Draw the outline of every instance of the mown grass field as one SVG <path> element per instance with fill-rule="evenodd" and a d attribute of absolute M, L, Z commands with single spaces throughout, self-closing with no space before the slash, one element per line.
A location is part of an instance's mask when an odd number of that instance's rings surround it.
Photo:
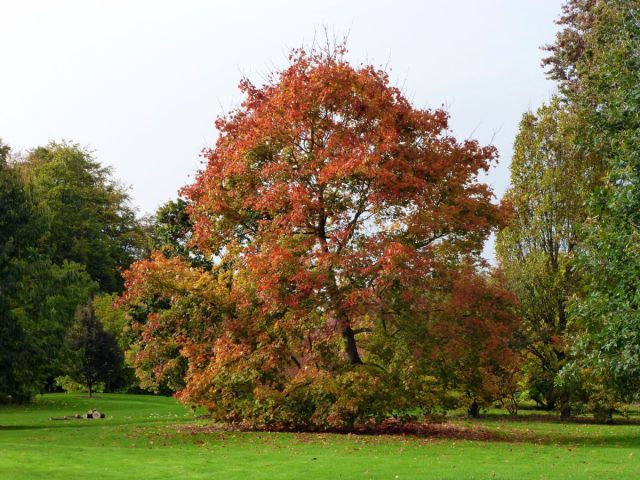
<path fill-rule="evenodd" d="M 555 479 L 640 479 L 640 424 L 611 426 L 544 421 L 531 416 L 513 421 L 497 414 L 475 421 L 452 419 L 453 427 L 487 431 L 492 440 L 465 440 L 460 438 L 277 433 L 202 431 L 207 421 L 196 419 L 193 413 L 170 398 L 132 395 L 101 395 L 91 400 L 79 395 L 57 394 L 41 396 L 29 406 L 0 406 L 0 479 L 172 479 Z M 49 417 L 85 412 L 92 407 L 107 413 L 107 419 L 91 421 L 84 420 L 50 421 Z"/>

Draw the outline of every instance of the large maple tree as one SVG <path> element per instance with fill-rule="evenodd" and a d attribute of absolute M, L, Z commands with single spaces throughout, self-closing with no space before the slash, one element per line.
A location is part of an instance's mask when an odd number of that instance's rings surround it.
<path fill-rule="evenodd" d="M 437 337 L 428 333 L 439 322 L 447 322 L 455 284 L 475 273 L 483 243 L 502 217 L 488 186 L 478 181 L 478 174 L 488 169 L 497 156 L 494 148 L 469 140 L 460 143 L 450 134 L 446 111 L 415 109 L 398 88 L 391 85 L 387 72 L 367 65 L 355 67 L 346 61 L 344 47 L 327 50 L 293 50 L 288 67 L 272 76 L 259 88 L 245 79 L 239 86 L 246 97 L 239 108 L 216 121 L 219 137 L 215 148 L 205 152 L 206 164 L 194 184 L 183 189 L 193 227 L 193 245 L 214 260 L 214 269 L 194 274 L 194 268 L 159 256 L 135 266 L 127 276 L 128 288 L 121 303 L 138 312 L 136 324 L 142 340 L 137 344 L 137 358 L 149 360 L 150 351 L 164 351 L 152 338 L 170 339 L 173 354 L 187 360 L 184 400 L 206 405 L 226 419 L 243 418 L 239 405 L 310 404 L 302 390 L 324 399 L 324 411 L 315 404 L 300 415 L 313 423 L 345 424 L 402 404 L 400 390 L 413 402 L 437 363 L 427 344 Z M 461 318 L 502 324 L 504 328 L 485 329 L 506 338 L 514 324 L 512 315 L 490 317 L 477 311 L 472 300 Z M 498 291 L 483 278 L 477 295 L 487 298 Z M 502 357 L 508 344 L 499 340 L 495 358 Z M 264 407 L 273 420 L 274 408 Z"/>
<path fill-rule="evenodd" d="M 406 286 L 434 275 L 439 263 L 453 254 L 477 253 L 498 216 L 488 186 L 475 181 L 479 170 L 487 169 L 496 152 L 493 147 L 480 147 L 476 141 L 457 142 L 447 131 L 447 112 L 415 109 L 389 81 L 387 73 L 366 65 L 356 70 L 344 60 L 340 49 L 332 52 L 294 52 L 291 65 L 260 89 L 243 80 L 240 88 L 247 96 L 241 108 L 216 123 L 221 135 L 215 149 L 206 153 L 208 164 L 195 183 L 183 191 L 193 202 L 197 243 L 212 254 L 232 252 L 257 276 L 259 297 L 267 311 L 299 311 L 302 322 L 312 309 L 326 317 L 342 333 L 349 363 L 362 363 L 353 332 L 360 316 L 375 310 L 391 312 L 386 293 L 396 280 Z"/>

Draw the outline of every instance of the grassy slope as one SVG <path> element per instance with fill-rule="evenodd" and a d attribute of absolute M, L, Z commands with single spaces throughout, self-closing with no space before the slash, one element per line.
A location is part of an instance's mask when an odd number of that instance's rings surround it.
<path fill-rule="evenodd" d="M 70 395 L 46 395 L 27 407 L 0 407 L 0 479 L 79 479 L 83 478 L 180 479 L 200 478 L 215 479 L 445 479 L 581 479 L 640 479 L 640 425 L 603 426 L 527 421 L 510 421 L 494 417 L 477 422 L 503 436 L 504 441 L 485 442 L 477 441 L 335 435 L 217 432 L 208 434 L 192 433 L 184 427 L 195 422 L 192 413 L 169 398 L 128 395 L 104 395 L 94 400 Z M 47 417 L 84 412 L 90 408 L 97 408 L 107 413 L 107 419 L 96 421 L 49 421 Z"/>

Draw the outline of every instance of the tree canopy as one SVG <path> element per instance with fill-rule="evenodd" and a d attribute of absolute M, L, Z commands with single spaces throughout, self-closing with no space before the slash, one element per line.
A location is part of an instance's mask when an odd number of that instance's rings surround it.
<path fill-rule="evenodd" d="M 516 142 L 512 170 L 512 184 L 506 198 L 515 208 L 514 218 L 500 234 L 499 256 L 509 279 L 509 285 L 521 300 L 520 311 L 527 327 L 526 346 L 534 357 L 529 362 L 530 394 L 539 395 L 541 386 L 549 393 L 559 390 L 576 402 L 585 402 L 600 419 L 609 419 L 618 401 L 638 398 L 640 373 L 639 310 L 637 287 L 640 270 L 638 260 L 639 164 L 640 132 L 640 65 L 637 54 L 640 49 L 639 8 L 634 0 L 568 0 L 564 6 L 555 43 L 546 47 L 550 54 L 544 61 L 550 77 L 560 83 L 560 98 L 524 116 Z"/>
<path fill-rule="evenodd" d="M 49 249 L 52 260 L 57 263 L 67 260 L 83 265 L 102 291 L 109 292 L 121 291 L 122 285 L 119 269 L 128 267 L 133 260 L 140 257 L 144 247 L 144 239 L 134 210 L 130 205 L 128 192 L 113 179 L 111 170 L 94 159 L 90 151 L 69 142 L 53 143 L 32 150 L 20 167 L 33 191 L 36 208 L 42 211 L 48 224 L 43 243 Z"/>
<path fill-rule="evenodd" d="M 184 261 L 157 253 L 148 261 L 136 263 L 126 275 L 127 287 L 121 302 L 128 310 L 138 337 L 133 352 L 141 374 L 152 383 L 184 372 L 184 388 L 177 383 L 182 400 L 208 406 L 222 418 L 281 424 L 344 425 L 413 405 L 433 409 L 437 383 L 441 393 L 458 382 L 470 401 L 482 401 L 483 385 L 467 377 L 438 375 L 446 366 L 436 359 L 435 331 L 457 338 L 449 347 L 461 354 L 471 341 L 488 342 L 495 348 L 458 367 L 471 373 L 479 368 L 500 376 L 498 359 L 510 356 L 509 338 L 516 322 L 510 310 L 511 298 L 477 271 L 483 242 L 502 217 L 489 188 L 476 177 L 496 159 L 495 148 L 472 141 L 457 142 L 448 129 L 448 115 L 442 110 L 416 110 L 397 88 L 390 86 L 387 73 L 370 66 L 353 67 L 345 60 L 342 46 L 333 50 L 293 51 L 290 65 L 258 87 L 243 79 L 240 87 L 246 98 L 238 109 L 216 121 L 220 136 L 215 148 L 206 153 L 207 166 L 182 193 L 188 199 L 194 245 L 216 261 L 211 272 L 191 267 Z M 458 335 L 450 317 L 458 301 L 465 301 L 459 331 L 469 330 L 468 336 Z M 504 308 L 487 310 L 486 299 L 492 299 Z"/>
<path fill-rule="evenodd" d="M 607 176 L 603 186 L 592 194 L 589 209 L 590 216 L 585 224 L 585 240 L 578 263 L 586 278 L 586 292 L 573 303 L 573 313 L 580 331 L 574 342 L 578 356 L 568 376 L 584 376 L 601 396 L 603 389 L 610 392 L 605 403 L 609 412 L 615 400 L 636 400 L 640 392 L 640 300 L 637 287 L 640 276 L 639 234 L 640 222 L 640 83 L 640 60 L 637 54 L 640 49 L 640 11 L 636 2 L 631 0 L 616 0 L 608 2 L 597 2 L 588 10 L 592 17 L 591 28 L 583 34 L 583 53 L 575 61 L 577 88 L 566 95 L 571 106 L 582 119 L 584 126 L 580 141 L 583 150 L 600 157 L 606 167 Z"/>
<path fill-rule="evenodd" d="M 519 311 L 523 320 L 523 329 L 519 334 L 522 346 L 528 353 L 526 384 L 529 397 L 545 408 L 551 409 L 561 404 L 566 416 L 569 412 L 569 390 L 557 387 L 558 376 L 569 359 L 570 349 L 568 305 L 572 297 L 580 292 L 580 277 L 574 267 L 575 257 L 582 240 L 581 229 L 587 217 L 586 202 L 593 189 L 600 184 L 603 170 L 597 159 L 586 156 L 575 143 L 575 117 L 564 108 L 559 98 L 555 97 L 548 105 L 543 105 L 535 112 L 527 112 L 523 116 L 515 143 L 511 166 L 511 184 L 503 200 L 512 210 L 512 217 L 498 235 L 497 256 L 509 284 L 519 299 Z"/>
<path fill-rule="evenodd" d="M 46 221 L 39 210 L 15 164 L 9 160 L 9 149 L 2 144 L 0 161 L 0 265 L 0 361 L 0 397 L 7 397 L 16 402 L 26 401 L 43 389 L 47 380 L 61 367 L 63 339 L 66 329 L 70 325 L 76 305 L 86 300 L 95 286 L 80 264 L 64 260 L 56 264 L 42 249 L 42 238 L 46 233 Z"/>

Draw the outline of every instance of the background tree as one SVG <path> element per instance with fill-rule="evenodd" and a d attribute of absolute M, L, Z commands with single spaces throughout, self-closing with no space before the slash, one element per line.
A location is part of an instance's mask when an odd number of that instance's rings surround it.
<path fill-rule="evenodd" d="M 575 119 L 566 109 L 558 98 L 553 98 L 549 105 L 542 105 L 535 114 L 530 111 L 524 115 L 516 138 L 511 166 L 511 183 L 504 200 L 514 213 L 507 227 L 501 230 L 497 244 L 498 258 L 509 284 L 520 300 L 520 313 L 523 320 L 522 343 L 529 356 L 525 369 L 529 396 L 548 410 L 560 405 L 564 417 L 569 415 L 569 390 L 557 386 L 558 374 L 569 359 L 569 321 L 567 307 L 570 298 L 580 291 L 580 282 L 573 265 L 580 240 L 580 230 L 587 217 L 586 200 L 597 184 L 601 181 L 602 169 L 596 160 L 585 155 L 575 143 Z"/>
<path fill-rule="evenodd" d="M 182 365 L 186 369 L 185 384 L 179 395 L 184 401 L 208 406 L 220 420 L 244 420 L 255 424 L 345 426 L 411 407 L 433 408 L 428 384 L 418 381 L 437 373 L 429 348 L 420 341 L 442 316 L 436 315 L 456 275 L 474 274 L 483 242 L 501 218 L 489 187 L 476 181 L 479 171 L 488 169 L 496 150 L 471 140 L 459 143 L 448 132 L 446 112 L 415 109 L 389 81 L 386 73 L 369 66 L 354 68 L 345 61 L 343 47 L 328 51 L 293 51 L 290 66 L 259 88 L 244 80 L 240 86 L 246 97 L 240 108 L 216 123 L 221 134 L 215 148 L 207 153 L 208 164 L 193 185 L 184 189 L 195 243 L 204 254 L 218 261 L 210 273 L 178 258 L 156 254 L 148 261 L 136 263 L 126 275 L 127 288 L 120 303 L 129 311 L 132 331 L 138 332 L 134 359 L 151 380 Z M 510 328 L 493 330 L 496 335 L 510 335 Z"/>
<path fill-rule="evenodd" d="M 124 360 L 124 353 L 129 347 L 129 339 L 132 335 L 127 329 L 127 321 L 125 313 L 122 309 L 114 307 L 114 303 L 117 301 L 118 295 L 101 293 L 94 296 L 91 302 L 96 316 L 106 333 L 112 336 L 116 339 L 120 352 L 121 363 L 120 368 L 114 370 L 114 375 L 105 381 L 105 386 L 108 391 L 124 391 L 130 393 L 137 393 L 141 391 L 140 384 L 135 374 L 135 370 Z"/>
<path fill-rule="evenodd" d="M 28 401 L 34 394 L 52 386 L 54 378 L 61 374 L 67 360 L 64 340 L 78 304 L 85 304 L 99 288 L 118 291 L 122 283 L 118 269 L 126 266 L 141 253 L 145 240 L 125 192 L 87 151 L 69 143 L 53 144 L 33 150 L 26 158 L 9 156 L 9 148 L 0 143 L 0 287 L 0 330 L 2 334 L 0 341 L 0 395 L 15 401 Z"/>
<path fill-rule="evenodd" d="M 53 263 L 49 255 L 40 248 L 42 236 L 46 233 L 46 222 L 41 216 L 14 162 L 9 161 L 7 147 L 0 145 L 0 206 L 0 299 L 0 380 L 0 395 L 17 402 L 26 401 L 44 388 L 47 380 L 53 377 L 61 366 L 63 341 L 66 330 L 71 323 L 76 305 L 86 300 L 95 286 L 81 265 L 71 262 Z"/>
<path fill-rule="evenodd" d="M 562 92 L 568 94 L 578 93 L 580 81 L 577 64 L 584 58 L 587 47 L 585 38 L 591 30 L 595 20 L 594 10 L 599 0 L 567 0 L 562 7 L 562 14 L 556 23 L 562 27 L 556 35 L 556 41 L 544 47 L 551 54 L 542 61 L 543 67 L 548 67 L 547 72 L 548 77 L 558 82 Z"/>
<path fill-rule="evenodd" d="M 28 381 L 29 373 L 29 350 L 25 332 L 12 310 L 19 280 L 16 263 L 19 258 L 29 256 L 28 248 L 35 236 L 30 230 L 34 212 L 19 177 L 9 164 L 10 148 L 0 141 L 0 212 L 0 283 L 0 396 L 7 397 L 20 401 L 31 396 L 34 389 L 33 383 Z"/>
<path fill-rule="evenodd" d="M 576 11 L 590 18 L 590 28 L 583 31 L 581 37 L 582 53 L 572 60 L 576 87 L 567 92 L 567 101 L 585 125 L 579 140 L 582 149 L 602 159 L 608 175 L 603 187 L 593 192 L 589 210 L 589 218 L 585 225 L 585 240 L 579 259 L 579 267 L 586 278 L 586 293 L 574 302 L 572 312 L 578 331 L 575 341 L 576 360 L 567 371 L 567 381 L 580 376 L 586 378 L 594 391 L 592 401 L 594 409 L 602 415 L 609 416 L 617 400 L 636 400 L 640 391 L 640 300 L 637 287 L 640 276 L 639 232 L 640 216 L 640 62 L 637 53 L 640 49 L 640 8 L 634 0 L 597 1 L 575 7 Z M 558 42 L 553 52 L 556 59 L 565 55 L 566 47 Z M 574 27 L 569 23 L 565 30 Z"/>
<path fill-rule="evenodd" d="M 539 366 L 554 364 L 545 375 L 529 361 L 530 378 L 544 379 L 541 386 L 548 391 L 559 390 L 587 400 L 592 411 L 603 420 L 610 418 L 617 401 L 637 399 L 640 375 L 640 320 L 637 290 L 640 268 L 637 245 L 640 201 L 638 150 L 640 146 L 640 64 L 637 53 L 640 49 L 640 7 L 634 0 L 568 0 L 564 6 L 555 43 L 546 47 L 550 54 L 544 61 L 550 77 L 558 81 L 562 98 L 554 102 L 560 142 L 538 141 L 541 137 L 542 111 L 533 127 L 523 122 L 516 146 L 509 199 L 515 204 L 515 220 L 501 235 L 499 251 L 513 287 L 520 297 L 525 325 L 563 325 L 564 336 L 551 329 L 555 336 L 538 335 L 539 339 L 551 338 L 551 351 L 558 362 L 549 362 L 528 339 L 529 350 L 541 360 Z M 546 248 L 536 268 L 530 260 L 535 258 L 530 252 L 540 250 L 538 239 L 546 233 L 545 226 L 551 226 L 549 238 L 564 239 L 558 251 L 563 262 L 554 262 Z M 549 144 L 556 157 L 563 159 L 559 171 L 547 163 Z M 557 186 L 549 193 L 543 180 L 550 177 Z M 558 323 L 532 320 L 546 318 L 563 320 Z M 571 239 L 565 235 L 563 225 L 570 225 Z M 524 143 L 527 147 L 524 156 L 517 145 Z"/>
<path fill-rule="evenodd" d="M 112 178 L 110 169 L 102 166 L 89 151 L 74 143 L 54 143 L 34 149 L 20 166 L 33 192 L 37 208 L 42 211 L 48 222 L 48 228 L 43 241 L 54 263 L 61 263 L 65 260 L 82 264 L 104 292 L 120 291 L 123 284 L 118 270 L 126 267 L 143 252 L 145 241 L 142 230 L 129 203 L 128 193 Z"/>
<path fill-rule="evenodd" d="M 481 407 L 486 407 L 496 400 L 501 402 L 513 415 L 517 414 L 521 360 L 515 335 L 521 328 L 520 318 L 514 314 L 516 303 L 512 295 L 506 292 L 502 285 L 505 281 L 499 276 L 479 275 L 469 268 L 456 273 L 450 280 L 451 284 L 442 290 L 447 293 L 439 304 L 441 308 L 431 314 L 430 327 L 422 340 L 423 348 L 428 346 L 431 352 L 427 367 L 437 378 L 444 391 L 454 391 L 463 398 L 457 405 L 466 406 L 471 417 L 479 417 Z"/>
<path fill-rule="evenodd" d="M 108 391 L 112 388 L 114 380 L 121 376 L 121 370 L 123 362 L 122 353 L 113 334 L 105 331 L 100 320 L 96 317 L 93 305 L 79 306 L 76 315 L 76 321 L 68 331 L 66 341 L 70 354 L 71 361 L 66 373 L 75 381 L 87 387 L 90 398 L 99 383 L 105 383 Z"/>
<path fill-rule="evenodd" d="M 208 266 L 212 264 L 206 257 L 193 243 L 193 224 L 188 212 L 188 202 L 181 198 L 179 198 L 174 201 L 169 201 L 158 208 L 151 222 L 151 237 L 153 249 L 163 252 L 167 256 L 178 256 L 183 258 L 191 263 L 195 266 Z"/>

